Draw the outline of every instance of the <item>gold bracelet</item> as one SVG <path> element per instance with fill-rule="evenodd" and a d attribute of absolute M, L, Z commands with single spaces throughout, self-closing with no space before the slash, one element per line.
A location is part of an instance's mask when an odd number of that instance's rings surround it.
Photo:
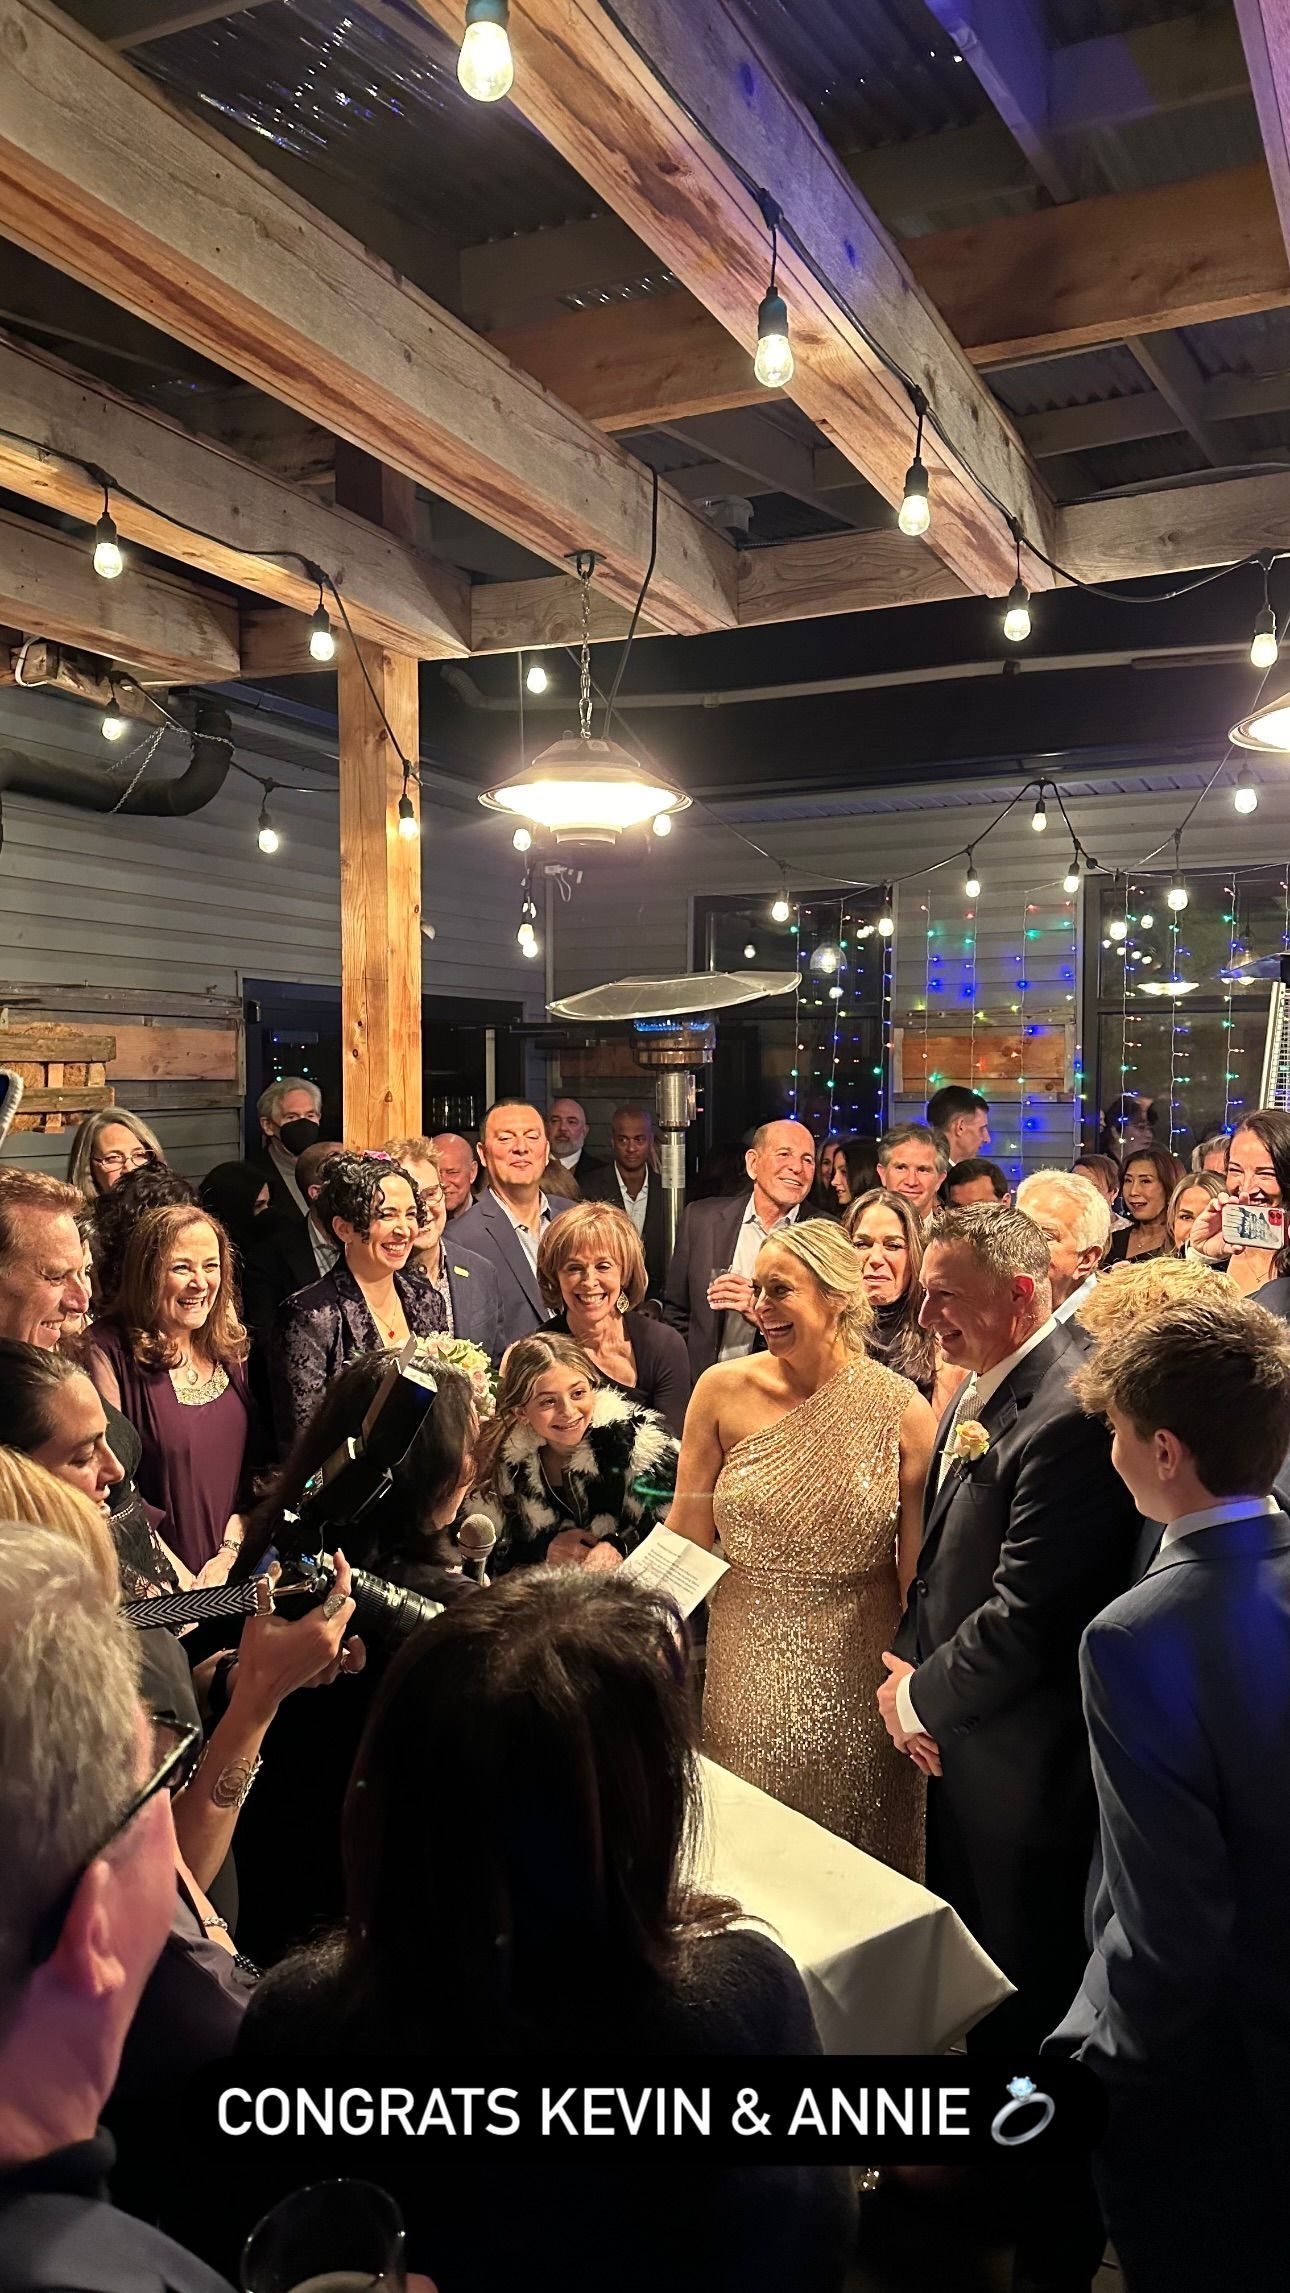
<path fill-rule="evenodd" d="M 232 1762 L 221 1770 L 211 1786 L 211 1803 L 222 1811 L 240 1809 L 264 1763 L 257 1757 L 253 1760 L 243 1758 Z"/>

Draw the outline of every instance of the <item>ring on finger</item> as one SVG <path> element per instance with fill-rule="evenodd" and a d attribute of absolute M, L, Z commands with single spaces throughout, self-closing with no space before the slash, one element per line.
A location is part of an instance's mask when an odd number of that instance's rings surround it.
<path fill-rule="evenodd" d="M 323 1603 L 322 1614 L 327 1621 L 332 1621 L 344 1605 L 347 1596 L 338 1590 L 333 1590 L 327 1597 Z"/>

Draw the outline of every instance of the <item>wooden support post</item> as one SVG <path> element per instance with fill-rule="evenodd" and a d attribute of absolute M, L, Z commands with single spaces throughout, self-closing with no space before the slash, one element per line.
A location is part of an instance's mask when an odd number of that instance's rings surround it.
<path fill-rule="evenodd" d="M 379 712 L 383 709 L 406 756 L 415 763 L 418 751 L 418 673 L 417 662 L 359 639 L 357 648 L 342 640 L 338 654 L 339 796 L 344 1139 L 353 1148 L 375 1148 L 391 1135 L 419 1133 L 422 1122 L 420 841 L 399 836 L 397 808 L 403 789 L 402 768 Z M 409 791 L 415 807 L 420 802 L 415 781 Z"/>

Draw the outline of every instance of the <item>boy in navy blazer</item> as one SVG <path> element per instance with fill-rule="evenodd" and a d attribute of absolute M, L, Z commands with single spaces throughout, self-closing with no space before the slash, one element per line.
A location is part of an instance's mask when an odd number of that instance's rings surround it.
<path fill-rule="evenodd" d="M 1103 1874 L 1094 1913 L 1093 1953 L 1074 2004 L 1049 2045 L 1075 2054 L 1103 2080 L 1111 2106 L 1107 2136 L 1094 2163 L 1107 2222 L 1129 2293 L 1163 2293 L 1290 2270 L 1290 2222 L 1284 2140 L 1290 2073 L 1290 1522 L 1270 1493 L 1290 1444 L 1290 1332 L 1267 1312 L 1216 1283 L 1214 1293 L 1179 1303 L 1104 1343 L 1073 1382 L 1083 1405 L 1111 1422 L 1114 1464 L 1142 1513 L 1165 1524 L 1160 1549 L 1144 1577 L 1088 1625 L 1080 1662 L 1101 1825 Z"/>

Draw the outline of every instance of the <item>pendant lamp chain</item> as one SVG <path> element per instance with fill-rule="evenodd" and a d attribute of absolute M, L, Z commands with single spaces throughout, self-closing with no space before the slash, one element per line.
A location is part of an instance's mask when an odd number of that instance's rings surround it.
<path fill-rule="evenodd" d="M 577 560 L 577 572 L 581 587 L 581 636 L 579 698 L 580 737 L 588 743 L 592 737 L 592 696 L 590 646 L 590 586 L 595 564 L 594 554 L 580 553 Z"/>

